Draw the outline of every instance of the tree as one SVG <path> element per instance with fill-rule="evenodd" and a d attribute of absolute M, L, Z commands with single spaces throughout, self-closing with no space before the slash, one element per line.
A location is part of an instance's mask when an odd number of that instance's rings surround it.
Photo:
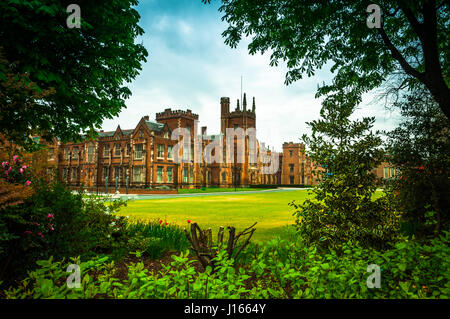
<path fill-rule="evenodd" d="M 45 98 L 54 93 L 54 89 L 42 90 L 33 82 L 31 82 L 27 74 L 14 74 L 10 63 L 4 58 L 2 49 L 0 46 L 0 103 L 1 107 L 0 118 L 0 126 L 1 130 L 0 137 L 0 145 L 5 146 L 11 143 L 7 142 L 13 140 L 16 144 L 24 146 L 28 149 L 34 149 L 33 140 L 27 136 L 37 133 L 34 127 L 29 123 L 33 123 L 33 119 L 40 111 L 37 102 Z M 13 144 L 8 147 L 14 148 Z M 14 119 L 13 123 L 10 119 Z"/>
<path fill-rule="evenodd" d="M 368 28 L 365 23 L 369 15 L 365 10 L 373 1 L 363 0 L 331 0 L 327 1 L 291 0 L 223 0 L 219 11 L 224 13 L 223 19 L 230 25 L 222 34 L 225 38 L 225 43 L 235 48 L 244 35 L 252 37 L 248 49 L 250 54 L 272 50 L 270 66 L 277 65 L 280 60 L 287 61 L 286 85 L 301 78 L 305 73 L 309 76 L 332 60 L 331 72 L 337 72 L 332 84 L 323 85 L 318 89 L 317 96 L 330 96 L 344 89 L 354 92 L 359 99 L 362 94 L 380 86 L 392 76 L 400 78 L 399 88 L 411 88 L 419 82 L 425 86 L 438 104 L 445 115 L 450 118 L 450 79 L 449 2 L 444 0 L 427 0 L 377 1 L 382 13 L 381 28 Z M 201 0 L 205 3 L 211 0 Z"/>
<path fill-rule="evenodd" d="M 312 199 L 308 199 L 301 204 L 291 203 L 296 209 L 296 222 L 301 237 L 307 242 L 333 248 L 338 248 L 347 241 L 359 241 L 362 245 L 380 248 L 388 246 L 397 236 L 400 223 L 400 215 L 393 209 L 392 198 L 389 194 L 373 199 L 377 186 L 377 179 L 372 170 L 378 166 L 383 159 L 382 141 L 379 132 L 371 131 L 375 118 L 366 117 L 360 120 L 348 120 L 354 109 L 354 101 L 347 99 L 345 94 L 341 94 L 337 100 L 337 96 L 324 102 L 320 119 L 308 123 L 312 130 L 312 137 L 304 135 L 303 139 L 309 149 L 308 156 L 322 167 L 315 172 L 320 180 L 320 184 L 314 187 Z"/>
<path fill-rule="evenodd" d="M 115 117 L 125 105 L 125 100 L 132 92 L 124 85 L 136 77 L 143 61 L 146 61 L 147 52 L 142 44 L 135 43 L 135 38 L 143 34 L 143 30 L 138 24 L 140 16 L 133 7 L 138 4 L 138 0 L 114 0 L 106 2 L 102 0 L 77 0 L 81 10 L 81 28 L 69 28 L 66 21 L 71 13 L 66 12 L 68 6 L 73 1 L 57 0 L 6 0 L 0 2 L 0 41 L 7 64 L 2 66 L 9 72 L 0 71 L 0 80 L 5 81 L 8 73 L 21 79 L 25 77 L 34 84 L 38 93 L 52 90 L 54 93 L 32 99 L 33 108 L 19 107 L 19 111 L 11 111 L 11 104 L 23 105 L 23 100 L 15 100 L 13 95 L 7 95 L 1 102 L 1 113 L 8 112 L 8 116 L 2 118 L 1 133 L 21 144 L 30 144 L 29 135 L 38 133 L 48 138 L 57 137 L 65 141 L 78 139 L 81 133 L 94 134 L 94 129 L 100 127 L 103 119 Z"/>
<path fill-rule="evenodd" d="M 401 112 L 403 119 L 398 128 L 388 133 L 387 148 L 389 155 L 389 160 L 401 173 L 401 177 L 393 181 L 393 187 L 398 193 L 398 200 L 410 231 L 419 235 L 424 235 L 434 232 L 437 236 L 442 229 L 448 229 L 450 223 L 450 120 L 444 116 L 438 105 L 424 88 L 418 88 L 406 95 L 404 99 L 395 105 Z"/>

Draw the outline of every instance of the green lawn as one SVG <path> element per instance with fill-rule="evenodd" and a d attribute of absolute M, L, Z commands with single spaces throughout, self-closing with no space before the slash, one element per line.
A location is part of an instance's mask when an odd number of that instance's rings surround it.
<path fill-rule="evenodd" d="M 207 188 L 201 189 L 203 188 L 197 189 L 178 189 L 178 193 L 180 194 L 197 193 L 207 193 L 226 192 L 231 192 L 238 191 L 236 192 L 247 191 L 259 191 L 269 189 L 267 188 L 248 188 L 250 187 L 245 188 L 241 188 L 237 187 L 239 188 Z"/>
<path fill-rule="evenodd" d="M 274 192 L 257 192 L 250 194 L 223 195 L 203 196 L 183 198 L 156 199 L 129 201 L 127 206 L 122 209 L 120 213 L 131 218 L 152 220 L 157 219 L 162 219 L 172 224 L 187 226 L 187 220 L 196 221 L 202 229 L 211 227 L 215 235 L 219 227 L 231 225 L 236 227 L 238 232 L 258 221 L 254 235 L 255 240 L 268 240 L 282 233 L 286 226 L 294 224 L 293 208 L 287 205 L 293 200 L 300 202 L 304 201 L 308 195 L 308 190 L 296 190 L 298 191 Z"/>

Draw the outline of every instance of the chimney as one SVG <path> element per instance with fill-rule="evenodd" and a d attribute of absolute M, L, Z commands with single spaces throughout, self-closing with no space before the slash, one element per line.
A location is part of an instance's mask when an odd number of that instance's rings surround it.
<path fill-rule="evenodd" d="M 202 136 L 205 135 L 207 135 L 207 127 L 206 126 L 202 126 L 201 128 L 201 132 Z"/>
<path fill-rule="evenodd" d="M 100 132 L 104 132 L 104 130 L 100 130 Z"/>
<path fill-rule="evenodd" d="M 143 117 L 145 121 L 149 121 L 149 116 L 147 115 Z"/>

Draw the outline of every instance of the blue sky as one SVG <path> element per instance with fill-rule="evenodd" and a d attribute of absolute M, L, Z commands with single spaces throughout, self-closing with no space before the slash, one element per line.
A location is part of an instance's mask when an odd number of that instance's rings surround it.
<path fill-rule="evenodd" d="M 311 78 L 307 77 L 288 86 L 284 84 L 286 69 L 281 63 L 278 67 L 269 67 L 269 53 L 249 55 L 247 49 L 249 39 L 243 40 L 236 50 L 225 45 L 221 34 L 228 25 L 220 20 L 222 15 L 218 10 L 219 0 L 209 5 L 202 4 L 200 0 L 141 0 L 137 9 L 141 16 L 140 26 L 146 31 L 141 40 L 149 52 L 149 56 L 139 76 L 128 85 L 132 92 L 132 97 L 125 102 L 127 106 L 118 117 L 103 123 L 103 130 L 115 130 L 118 124 L 123 128 L 134 128 L 142 116 L 147 115 L 153 120 L 156 113 L 168 108 L 177 109 L 190 109 L 199 115 L 199 126 L 208 126 L 208 134 L 218 133 L 220 129 L 220 97 L 230 97 L 233 110 L 240 95 L 241 74 L 243 78 L 243 92 L 247 92 L 247 101 L 250 105 L 252 97 L 256 97 L 257 138 L 279 152 L 284 141 L 299 142 L 302 134 L 311 132 L 305 122 L 319 118 L 320 101 L 314 98 L 318 84 L 332 80 L 332 74 L 326 69 L 320 70 Z M 373 100 L 373 94 L 367 94 L 355 116 L 377 116 L 375 129 L 390 129 L 394 127 L 396 117 Z"/>

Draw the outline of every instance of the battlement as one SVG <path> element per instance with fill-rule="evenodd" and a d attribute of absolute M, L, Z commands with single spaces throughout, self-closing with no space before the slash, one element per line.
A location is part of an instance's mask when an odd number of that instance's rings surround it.
<path fill-rule="evenodd" d="M 302 143 L 294 143 L 291 141 L 289 142 L 284 142 L 282 147 L 285 148 L 299 148 L 304 149 L 305 147 L 306 146 Z"/>
<path fill-rule="evenodd" d="M 185 118 L 193 120 L 198 120 L 199 117 L 198 114 L 193 113 L 190 109 L 185 110 L 187 111 L 179 110 L 171 110 L 171 108 L 167 108 L 162 112 L 156 113 L 156 120 L 161 120 L 177 118 Z"/>
<path fill-rule="evenodd" d="M 228 116 L 230 118 L 235 118 L 239 117 L 242 118 L 244 113 L 244 111 L 242 110 L 235 110 L 231 112 L 230 112 Z M 249 110 L 247 110 L 245 111 L 246 117 L 256 119 L 256 113 Z"/>

